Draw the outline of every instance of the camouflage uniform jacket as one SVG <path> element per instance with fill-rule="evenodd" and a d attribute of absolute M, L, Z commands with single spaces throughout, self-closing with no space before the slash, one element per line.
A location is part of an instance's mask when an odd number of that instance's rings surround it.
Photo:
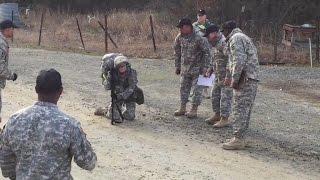
<path fill-rule="evenodd" d="M 223 83 L 226 77 L 227 78 L 231 78 L 231 74 L 229 69 L 228 66 L 229 57 L 227 51 L 227 46 L 226 39 L 222 33 L 219 33 L 219 35 L 217 41 L 213 42 L 211 42 L 212 48 L 213 46 L 214 62 L 212 62 L 213 66 L 213 69 L 216 75 L 216 77 L 218 81 L 218 83 Z"/>
<path fill-rule="evenodd" d="M 89 142 L 86 138 L 86 135 L 80 127 L 80 123 L 73 118 L 61 112 L 55 104 L 44 102 L 37 102 L 32 106 L 22 110 L 11 116 L 2 134 L 2 141 L 0 153 L 0 162 L 3 176 L 14 179 L 25 180 L 51 179 L 64 180 L 72 180 L 71 172 L 71 161 L 73 157 L 77 165 L 82 168 L 88 170 L 94 169 L 97 158 Z"/>
<path fill-rule="evenodd" d="M 182 74 L 190 74 L 195 75 L 199 74 L 201 69 L 203 68 L 207 68 L 209 66 L 212 59 L 212 56 L 209 43 L 207 39 L 193 33 L 193 34 L 186 36 L 184 36 L 180 34 L 176 37 L 174 46 L 175 54 L 175 67 L 177 68 L 181 68 L 182 72 Z"/>
<path fill-rule="evenodd" d="M 6 84 L 6 80 L 12 80 L 13 78 L 13 73 L 8 69 L 9 53 L 9 47 L 8 43 L 6 39 L 0 31 L 0 88 L 5 88 Z"/>
<path fill-rule="evenodd" d="M 113 71 L 114 73 L 113 77 L 114 79 L 115 92 L 117 96 L 117 100 L 126 100 L 133 95 L 134 92 L 137 86 L 138 81 L 137 76 L 137 71 L 131 68 L 129 63 L 127 67 L 127 72 L 125 76 L 123 76 L 123 77 L 119 75 L 118 71 Z M 111 77 L 109 74 L 108 79 L 111 85 Z"/>
<path fill-rule="evenodd" d="M 259 80 L 259 74 L 258 76 L 259 66 L 257 50 L 251 39 L 246 35 L 238 28 L 235 28 L 231 33 L 228 38 L 228 46 L 230 53 L 230 63 L 232 75 L 232 78 L 234 82 L 239 82 L 240 78 L 242 74 L 242 72 L 246 79 L 247 78 L 257 80 Z"/>
<path fill-rule="evenodd" d="M 205 24 L 200 24 L 198 21 L 193 23 L 193 26 L 195 33 L 202 37 L 205 35 L 206 30 L 211 24 L 209 20 L 206 20 Z"/>

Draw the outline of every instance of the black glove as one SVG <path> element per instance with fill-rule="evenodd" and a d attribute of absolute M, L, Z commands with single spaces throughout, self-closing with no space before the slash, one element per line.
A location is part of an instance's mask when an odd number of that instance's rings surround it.
<path fill-rule="evenodd" d="M 176 75 L 180 75 L 181 73 L 181 69 L 180 68 L 176 68 L 176 73 L 175 71 Z"/>
<path fill-rule="evenodd" d="M 16 81 L 18 77 L 18 75 L 16 73 L 13 73 L 13 79 L 11 80 Z"/>

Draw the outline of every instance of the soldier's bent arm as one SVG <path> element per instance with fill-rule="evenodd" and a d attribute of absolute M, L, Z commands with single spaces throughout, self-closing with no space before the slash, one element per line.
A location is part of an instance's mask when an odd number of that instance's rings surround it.
<path fill-rule="evenodd" d="M 0 157 L 0 163 L 2 174 L 4 177 L 12 179 L 15 179 L 16 175 L 15 169 L 16 165 L 16 157 L 14 153 L 10 148 L 9 144 L 8 143 L 8 137 L 6 129 L 5 130 L 1 136 L 0 138 L 1 138 Z"/>
<path fill-rule="evenodd" d="M 237 83 L 239 82 L 241 74 L 245 66 L 247 58 L 247 55 L 245 50 L 244 43 L 242 40 L 243 39 L 235 39 L 230 42 L 230 50 L 232 65 L 232 80 Z"/>
<path fill-rule="evenodd" d="M 213 55 L 211 50 L 211 46 L 206 38 L 201 38 L 199 42 L 199 46 L 201 51 L 203 52 L 203 55 L 204 67 L 208 68 L 210 66 L 212 67 L 214 64 L 213 59 Z"/>
<path fill-rule="evenodd" d="M 178 35 L 175 40 L 174 47 L 174 51 L 175 63 L 175 67 L 177 68 L 181 68 L 181 48 L 180 35 Z"/>
<path fill-rule="evenodd" d="M 70 153 L 73 155 L 75 163 L 80 167 L 86 170 L 90 171 L 94 169 L 97 159 L 96 155 L 92 148 L 90 143 L 87 139 L 85 134 L 80 126 L 79 122 L 78 125 L 73 127 L 72 129 L 71 136 L 71 140 Z"/>
<path fill-rule="evenodd" d="M 0 46 L 0 77 L 1 79 L 12 80 L 13 78 L 13 73 L 8 69 L 8 65 L 6 61 L 6 53 Z"/>
<path fill-rule="evenodd" d="M 131 75 L 129 77 L 128 82 L 129 86 L 124 90 L 125 91 L 119 94 L 120 98 L 121 99 L 125 100 L 127 99 L 133 94 L 138 82 L 137 76 L 137 72 L 136 71 L 132 69 L 131 71 Z"/>

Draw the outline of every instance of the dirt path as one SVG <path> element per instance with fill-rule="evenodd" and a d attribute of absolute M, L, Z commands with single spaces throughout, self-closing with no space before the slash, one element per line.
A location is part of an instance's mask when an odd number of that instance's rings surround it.
<path fill-rule="evenodd" d="M 98 165 L 93 172 L 82 171 L 78 167 L 74 166 L 72 173 L 75 179 L 225 179 L 320 179 L 320 173 L 316 166 L 320 164 L 316 159 L 318 155 L 303 156 L 308 162 L 299 159 L 297 151 L 288 151 L 270 142 L 283 140 L 280 136 L 287 136 L 284 131 L 281 135 L 276 126 L 281 124 L 265 124 L 264 128 L 272 127 L 274 131 L 270 133 L 261 130 L 255 123 L 263 116 L 277 116 L 272 113 L 273 109 L 259 111 L 266 106 L 282 107 L 282 103 L 290 103 L 292 96 L 288 94 L 282 94 L 285 99 L 277 100 L 276 91 L 262 88 L 263 96 L 259 95 L 254 113 L 252 126 L 249 133 L 253 137 L 249 140 L 253 143 L 247 151 L 231 152 L 220 149 L 220 143 L 230 136 L 231 129 L 215 130 L 205 125 L 203 119 L 209 115 L 210 109 L 210 102 L 205 102 L 201 109 L 200 119 L 190 120 L 183 118 L 175 118 L 171 116 L 177 101 L 177 87 L 178 77 L 168 78 L 168 73 L 171 69 L 171 61 L 135 60 L 134 65 L 139 71 L 140 85 L 145 89 L 147 100 L 145 105 L 138 107 L 137 122 L 127 122 L 119 126 L 111 126 L 109 121 L 103 118 L 92 116 L 94 108 L 107 102 L 108 97 L 99 84 L 99 58 L 95 57 L 76 54 L 24 49 L 13 49 L 11 62 L 13 69 L 19 73 L 20 77 L 16 83 L 9 82 L 4 92 L 4 119 L 18 109 L 32 104 L 36 98 L 33 88 L 36 74 L 42 68 L 54 67 L 61 72 L 64 80 L 65 91 L 60 103 L 60 108 L 81 121 L 82 125 L 98 155 Z M 319 109 L 309 109 L 313 104 L 307 104 L 307 114 L 310 118 L 310 123 L 314 123 L 315 129 L 320 127 L 318 122 Z M 317 143 L 309 148 L 317 153 L 319 133 L 309 137 L 310 141 L 305 141 L 306 145 Z M 306 102 L 291 106 L 292 112 L 298 107 L 306 106 Z M 280 137 L 269 140 L 275 132 Z M 287 138 L 289 142 L 295 144 L 297 141 Z M 295 157 L 298 161 L 292 161 L 290 157 Z M 280 111 L 286 111 L 285 107 Z"/>

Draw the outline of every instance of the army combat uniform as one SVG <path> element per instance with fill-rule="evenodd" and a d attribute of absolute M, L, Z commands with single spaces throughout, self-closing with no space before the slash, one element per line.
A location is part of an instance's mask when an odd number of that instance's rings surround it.
<path fill-rule="evenodd" d="M 219 37 L 217 41 L 214 43 L 210 43 L 213 47 L 214 55 L 213 69 L 215 73 L 216 76 L 214 86 L 212 90 L 212 104 L 213 112 L 217 114 L 220 114 L 221 117 L 227 118 L 230 116 L 232 101 L 233 91 L 231 87 L 223 85 L 226 78 L 231 78 L 230 69 L 226 66 L 228 65 L 229 57 L 226 51 L 227 46 L 226 42 L 226 38 L 224 37 L 222 33 L 219 33 Z"/>
<path fill-rule="evenodd" d="M 186 36 L 180 34 L 176 37 L 174 46 L 175 54 L 175 67 L 181 69 L 181 85 L 180 90 L 181 106 L 185 106 L 187 104 L 189 95 L 194 82 L 197 80 L 203 68 L 208 68 L 212 57 L 210 49 L 210 45 L 206 39 L 194 33 L 193 34 Z M 199 86 L 195 86 L 194 92 L 194 96 L 192 98 L 192 102 L 193 107 L 197 107 L 201 104 L 202 98 L 202 94 L 203 88 Z"/>
<path fill-rule="evenodd" d="M 2 134 L 2 142 L 0 152 L 0 163 L 3 176 L 11 179 L 28 180 L 45 180 L 50 179 L 69 180 L 73 179 L 70 173 L 71 169 L 71 162 L 73 158 L 79 167 L 88 170 L 94 169 L 97 159 L 96 155 L 93 150 L 89 142 L 86 138 L 86 135 L 80 127 L 80 123 L 73 118 L 65 114 L 58 109 L 57 105 L 46 102 L 36 102 L 33 106 L 19 111 L 10 118 Z"/>
<path fill-rule="evenodd" d="M 122 54 L 118 53 L 108 53 L 110 54 L 106 54 L 102 57 L 101 68 L 102 84 L 103 84 L 106 90 L 110 90 L 110 85 L 108 80 L 107 82 L 108 77 L 108 73 L 110 72 L 113 67 L 114 69 L 114 59 L 119 56 L 123 56 Z"/>
<path fill-rule="evenodd" d="M 258 59 L 257 50 L 251 39 L 247 36 L 238 28 L 235 28 L 229 36 L 228 47 L 230 51 L 230 56 L 232 76 L 232 80 L 239 83 L 240 90 L 234 90 L 233 115 L 235 121 L 234 126 L 234 134 L 236 138 L 243 138 L 245 133 L 248 128 L 252 109 L 255 99 L 257 91 L 259 78 L 258 74 L 259 68 L 259 64 Z"/>
<path fill-rule="evenodd" d="M 1 90 L 5 88 L 6 84 L 6 80 L 13 80 L 14 78 L 14 73 L 12 72 L 8 69 L 9 53 L 9 47 L 8 43 L 6 39 L 2 34 L 0 31 L 0 112 L 1 114 L 2 105 Z"/>
<path fill-rule="evenodd" d="M 206 30 L 211 24 L 209 20 L 206 20 L 204 24 L 199 23 L 198 21 L 193 23 L 193 26 L 195 33 L 202 37 L 203 37 L 206 31 Z"/>
<path fill-rule="evenodd" d="M 134 94 L 135 96 L 135 91 L 137 87 L 138 80 L 137 77 L 137 71 L 131 68 L 129 63 L 127 63 L 127 71 L 125 76 L 120 76 L 117 70 L 112 71 L 113 75 L 110 74 L 108 77 L 108 81 L 111 83 L 112 80 L 111 77 L 113 78 L 113 82 L 115 87 L 116 100 L 117 100 L 115 108 L 111 108 L 112 105 L 110 103 L 108 110 L 107 116 L 110 120 L 111 119 L 113 115 L 113 118 L 115 122 L 121 122 L 121 117 L 118 110 L 116 106 L 117 106 L 118 106 L 121 112 L 124 119 L 127 120 L 131 121 L 135 119 L 135 115 L 136 103 L 133 99 Z"/>

